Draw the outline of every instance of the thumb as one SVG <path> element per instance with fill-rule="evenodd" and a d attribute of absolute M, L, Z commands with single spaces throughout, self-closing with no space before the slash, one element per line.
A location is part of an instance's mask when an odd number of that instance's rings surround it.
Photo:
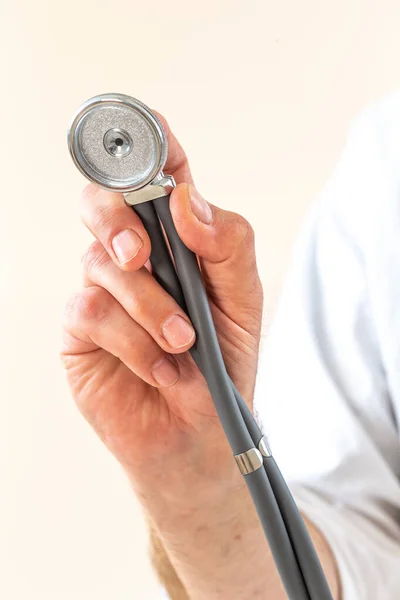
<path fill-rule="evenodd" d="M 262 309 L 262 290 L 256 263 L 253 227 L 242 217 L 235 213 L 223 210 L 207 202 L 192 185 L 180 184 L 172 192 L 170 200 L 171 213 L 178 233 L 185 245 L 199 256 L 204 280 L 211 300 L 227 315 L 235 322 L 253 334 L 258 330 Z"/>

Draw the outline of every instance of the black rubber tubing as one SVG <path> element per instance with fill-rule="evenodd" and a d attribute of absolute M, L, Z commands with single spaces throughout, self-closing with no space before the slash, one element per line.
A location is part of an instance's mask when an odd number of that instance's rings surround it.
<path fill-rule="evenodd" d="M 333 600 L 322 566 L 307 528 L 290 491 L 273 456 L 268 457 L 264 457 L 264 466 L 289 535 L 296 554 L 297 560 L 299 564 L 311 598 L 314 600 Z"/>
<path fill-rule="evenodd" d="M 290 539 L 312 599 L 333 600 L 320 562 L 302 517 L 274 458 L 270 457 L 264 457 L 264 466 L 284 521 Z M 150 202 L 145 205 L 136 205 L 136 211 L 142 220 L 151 237 L 152 247 L 152 262 L 154 270 L 153 274 L 163 287 L 167 287 L 169 292 L 183 309 L 187 312 L 186 304 L 182 293 L 182 289 L 174 267 L 170 258 L 169 251 L 156 213 Z M 232 382 L 230 382 L 242 415 L 256 448 L 262 436 L 262 433 L 249 408 Z M 200 368 L 196 349 L 192 348 L 192 356 Z"/>
<path fill-rule="evenodd" d="M 165 240 L 163 231 L 153 204 L 150 202 L 143 202 L 132 207 L 134 211 L 140 218 L 150 238 L 151 244 L 151 257 L 150 261 L 153 269 L 153 275 L 158 282 L 175 300 L 182 309 L 187 313 L 187 309 L 181 286 L 174 267 L 170 258 L 169 250 Z"/>
<path fill-rule="evenodd" d="M 273 456 L 263 457 L 264 468 L 267 474 L 273 492 L 280 510 L 286 529 L 311 598 L 317 600 L 333 600 L 322 566 L 308 530 L 286 482 Z M 232 386 L 242 415 L 253 440 L 259 440 L 255 444 L 257 448 L 263 435 L 246 403 L 232 382 Z"/>
<path fill-rule="evenodd" d="M 153 213 L 150 207 L 138 204 L 134 209 L 147 225 L 147 230 L 153 245 L 153 238 L 163 235 L 161 227 L 153 218 L 158 216 L 164 227 L 175 261 L 178 277 L 172 264 L 165 240 L 163 247 L 159 240 L 155 241 L 151 257 L 154 275 L 159 281 L 167 276 L 169 280 L 169 287 L 172 297 L 179 296 L 178 289 L 182 285 L 185 300 L 184 304 L 178 302 L 189 315 L 196 330 L 201 332 L 192 351 L 192 355 L 209 385 L 210 373 L 216 369 L 216 363 L 223 375 L 235 402 L 235 407 L 241 413 L 236 396 L 241 399 L 242 406 L 246 407 L 246 417 L 250 419 L 251 427 L 254 439 L 251 435 L 242 418 L 238 424 L 246 429 L 247 436 L 250 435 L 252 447 L 260 441 L 262 434 L 250 411 L 228 376 L 221 354 L 207 298 L 196 257 L 181 241 L 176 231 L 169 209 L 168 198 L 162 198 L 154 201 L 154 207 L 157 214 Z M 275 497 L 264 469 L 260 469 L 244 477 L 252 497 L 283 583 L 290 599 L 297 600 L 312 600 L 309 595 Z M 218 411 L 218 400 L 221 404 L 221 397 L 219 387 L 213 392 L 210 385 L 209 387 Z M 218 348 L 220 359 L 213 361 L 209 351 L 210 347 L 213 349 Z M 203 352 L 209 359 L 202 361 Z M 195 304 L 195 310 L 191 310 L 190 304 Z M 216 403 L 214 394 L 218 394 Z M 212 337 L 212 344 L 208 343 Z M 159 278 L 158 273 L 163 274 Z"/>
<path fill-rule="evenodd" d="M 308 530 L 286 482 L 273 456 L 263 457 L 264 468 L 266 472 L 274 495 L 280 510 L 286 529 L 311 598 L 315 600 L 333 600 L 322 566 Z M 258 440 L 257 448 L 262 434 L 250 410 L 233 383 L 232 384 L 236 399 L 246 424 L 253 438 Z"/>

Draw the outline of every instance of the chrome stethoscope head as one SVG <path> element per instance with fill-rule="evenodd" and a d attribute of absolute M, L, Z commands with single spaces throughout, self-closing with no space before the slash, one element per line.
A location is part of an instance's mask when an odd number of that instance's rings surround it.
<path fill-rule="evenodd" d="M 70 152 L 76 166 L 89 180 L 104 188 L 126 194 L 137 191 L 163 178 L 162 170 L 165 164 L 168 152 L 167 136 L 158 117 L 143 103 L 129 96 L 111 93 L 96 96 L 85 102 L 75 114 L 68 132 L 68 143 Z"/>

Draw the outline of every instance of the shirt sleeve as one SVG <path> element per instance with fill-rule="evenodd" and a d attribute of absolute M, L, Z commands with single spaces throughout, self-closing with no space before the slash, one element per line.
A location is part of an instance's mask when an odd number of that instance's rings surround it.
<path fill-rule="evenodd" d="M 390 260 L 385 249 L 390 248 L 394 257 L 392 236 L 400 237 L 399 220 L 393 228 L 393 216 L 398 210 L 399 187 L 390 171 L 392 164 L 385 139 L 388 118 L 384 108 L 369 110 L 355 122 L 336 170 L 314 206 L 295 247 L 292 265 L 275 320 L 262 347 L 256 391 L 255 409 L 280 467 L 292 490 L 300 510 L 321 530 L 331 547 L 336 559 L 341 579 L 343 600 L 380 600 L 400 597 L 400 447 L 397 423 L 399 407 L 397 396 L 400 386 L 391 376 L 391 368 L 400 364 L 400 346 L 389 342 L 395 335 L 400 342 L 400 318 L 396 329 L 398 310 L 390 296 L 398 296 L 400 277 L 400 260 Z M 400 103 L 397 98 L 394 103 L 399 121 Z M 387 279 L 397 283 L 397 288 L 386 284 Z"/>

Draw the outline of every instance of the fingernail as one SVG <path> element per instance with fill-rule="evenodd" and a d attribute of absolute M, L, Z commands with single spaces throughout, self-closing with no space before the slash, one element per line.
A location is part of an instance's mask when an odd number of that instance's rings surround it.
<path fill-rule="evenodd" d="M 180 375 L 178 367 L 172 357 L 165 357 L 153 365 L 152 374 L 154 378 L 159 385 L 164 387 L 168 387 L 172 385 L 178 381 Z"/>
<path fill-rule="evenodd" d="M 143 242 L 139 235 L 133 230 L 129 229 L 125 229 L 115 235 L 112 241 L 112 246 L 115 253 L 120 264 L 125 264 L 135 257 L 143 245 Z"/>
<path fill-rule="evenodd" d="M 200 195 L 194 187 L 190 185 L 189 188 L 191 204 L 191 208 L 193 213 L 202 223 L 209 224 L 211 223 L 213 216 L 212 210 L 209 204 Z"/>
<path fill-rule="evenodd" d="M 179 315 L 173 315 L 165 320 L 161 327 L 162 333 L 167 342 L 174 348 L 178 348 L 186 346 L 194 339 L 195 333 L 193 328 L 184 318 Z"/>

